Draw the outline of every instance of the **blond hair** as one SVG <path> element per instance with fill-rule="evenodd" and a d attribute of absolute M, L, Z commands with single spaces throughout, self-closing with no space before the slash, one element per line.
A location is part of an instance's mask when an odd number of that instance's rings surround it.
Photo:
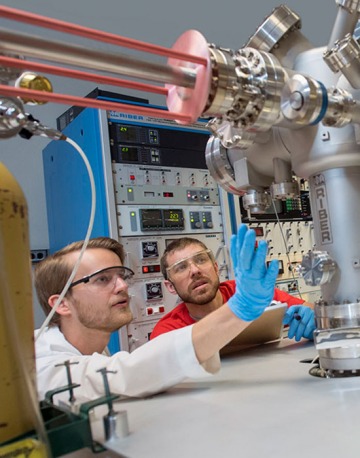
<path fill-rule="evenodd" d="M 34 273 L 34 280 L 36 292 L 41 306 L 46 316 L 50 313 L 51 307 L 48 302 L 50 296 L 61 293 L 71 273 L 73 266 L 66 261 L 65 256 L 73 252 L 80 251 L 83 246 L 84 241 L 78 241 L 70 244 L 49 256 L 35 266 Z M 120 259 L 122 264 L 124 261 L 124 250 L 122 245 L 117 241 L 108 237 L 98 237 L 89 240 L 87 249 L 96 248 L 102 248 L 114 252 Z M 60 321 L 60 316 L 56 312 L 48 325 L 59 325 Z"/>

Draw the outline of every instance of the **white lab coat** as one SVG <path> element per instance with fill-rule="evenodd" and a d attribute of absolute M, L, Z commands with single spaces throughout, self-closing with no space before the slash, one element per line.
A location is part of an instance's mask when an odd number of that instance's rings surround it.
<path fill-rule="evenodd" d="M 77 401 L 82 402 L 97 398 L 104 395 L 103 377 L 97 370 L 105 367 L 109 370 L 116 371 L 116 375 L 109 372 L 108 377 L 110 389 L 112 393 L 138 397 L 144 396 L 165 390 L 187 378 L 200 378 L 217 372 L 220 368 L 220 361 L 218 353 L 201 366 L 197 360 L 191 338 L 192 326 L 190 326 L 161 335 L 130 353 L 121 351 L 111 356 L 104 354 L 95 353 L 91 355 L 83 355 L 67 341 L 57 326 L 46 329 L 35 343 L 38 397 L 43 400 L 46 392 L 68 384 L 65 366 L 55 367 L 67 360 L 79 363 L 70 366 L 71 370 L 72 382 L 82 384 L 74 392 Z M 70 393 L 66 392 L 56 396 L 56 400 L 68 400 Z"/>

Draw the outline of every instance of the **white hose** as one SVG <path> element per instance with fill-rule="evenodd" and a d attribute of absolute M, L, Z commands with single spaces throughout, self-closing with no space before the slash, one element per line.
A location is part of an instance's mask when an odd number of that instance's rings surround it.
<path fill-rule="evenodd" d="M 67 292 L 75 276 L 79 266 L 84 253 L 87 247 L 93 227 L 95 215 L 96 203 L 96 193 L 94 177 L 92 171 L 89 161 L 84 152 L 81 148 L 76 142 L 71 139 L 67 137 L 66 140 L 69 143 L 78 151 L 84 162 L 88 172 L 90 182 L 91 190 L 91 209 L 88 228 L 79 256 L 75 264 L 67 282 L 64 287 L 54 306 L 49 314 L 44 321 L 38 332 L 36 336 L 35 341 L 37 341 L 42 334 L 52 318 Z"/>

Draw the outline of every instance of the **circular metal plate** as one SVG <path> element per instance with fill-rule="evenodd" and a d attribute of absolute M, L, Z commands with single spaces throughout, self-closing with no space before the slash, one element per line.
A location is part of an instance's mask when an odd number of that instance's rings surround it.
<path fill-rule="evenodd" d="M 190 116 L 193 123 L 197 120 L 204 110 L 209 96 L 211 80 L 211 73 L 210 54 L 207 42 L 203 35 L 199 32 L 195 30 L 188 30 L 179 37 L 171 49 L 204 58 L 208 61 L 206 66 L 173 58 L 168 59 L 168 65 L 181 67 L 190 68 L 196 72 L 196 83 L 193 89 L 176 86 L 169 84 L 165 85 L 168 90 L 167 103 L 169 111 Z"/>

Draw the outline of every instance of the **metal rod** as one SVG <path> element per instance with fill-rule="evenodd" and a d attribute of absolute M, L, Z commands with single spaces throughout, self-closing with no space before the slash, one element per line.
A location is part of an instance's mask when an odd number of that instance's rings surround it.
<path fill-rule="evenodd" d="M 165 110 L 155 109 L 147 107 L 135 106 L 120 103 L 104 101 L 90 98 L 84 98 L 63 94 L 58 94 L 34 90 L 24 89 L 0 84 L 0 94 L 13 97 L 33 98 L 35 100 L 44 101 L 77 106 L 108 110 L 119 112 L 131 113 L 139 115 L 149 116 L 179 121 L 185 123 L 191 123 L 191 116 L 176 113 Z"/>
<path fill-rule="evenodd" d="M 34 25 L 80 36 L 137 50 L 147 52 L 190 62 L 197 63 L 201 65 L 207 66 L 207 60 L 201 57 L 191 55 L 181 52 L 169 49 L 161 46 L 150 44 L 136 40 L 97 30 L 59 20 L 8 7 L 0 6 L 0 16 L 4 18 Z"/>
<path fill-rule="evenodd" d="M 29 57 L 52 61 L 70 65 L 98 70 L 161 83 L 171 84 L 188 88 L 193 88 L 196 80 L 196 72 L 188 68 L 175 67 L 165 64 L 158 64 L 138 59 L 127 55 L 110 53 L 100 50 L 89 49 L 81 46 L 61 43 L 54 41 L 17 32 L 15 33 L 0 28 L 0 52 L 4 53 L 19 54 Z"/>
<path fill-rule="evenodd" d="M 346 34 L 350 33 L 352 35 L 354 32 L 359 17 L 358 13 L 353 12 L 353 14 L 341 6 L 338 5 L 338 11 L 328 44 L 327 49 L 331 50 L 337 40 L 344 38 Z"/>
<path fill-rule="evenodd" d="M 107 375 L 109 373 L 115 374 L 118 372 L 116 371 L 112 371 L 105 368 L 100 369 L 96 371 L 102 374 L 104 386 L 105 396 L 108 399 L 107 402 L 109 410 L 109 415 L 111 415 L 115 413 L 113 407 L 113 401 L 112 403 L 110 388 Z"/>
<path fill-rule="evenodd" d="M 157 93 L 166 96 L 168 92 L 167 88 L 136 82 L 129 81 L 118 78 L 105 76 L 92 73 L 88 73 L 77 70 L 69 69 L 60 67 L 56 67 L 45 64 L 34 62 L 27 60 L 12 58 L 10 57 L 0 56 L 0 64 L 9 67 L 20 69 L 32 70 L 38 72 L 43 72 L 65 77 L 74 78 L 89 81 L 133 89 L 141 91 Z"/>
<path fill-rule="evenodd" d="M 70 366 L 73 365 L 79 364 L 79 362 L 70 362 L 70 360 L 66 360 L 64 363 L 56 364 L 55 367 L 65 366 L 66 370 L 68 386 L 69 386 L 69 402 L 73 404 L 74 403 L 76 399 L 74 395 L 74 392 L 72 378 L 71 373 Z"/>

